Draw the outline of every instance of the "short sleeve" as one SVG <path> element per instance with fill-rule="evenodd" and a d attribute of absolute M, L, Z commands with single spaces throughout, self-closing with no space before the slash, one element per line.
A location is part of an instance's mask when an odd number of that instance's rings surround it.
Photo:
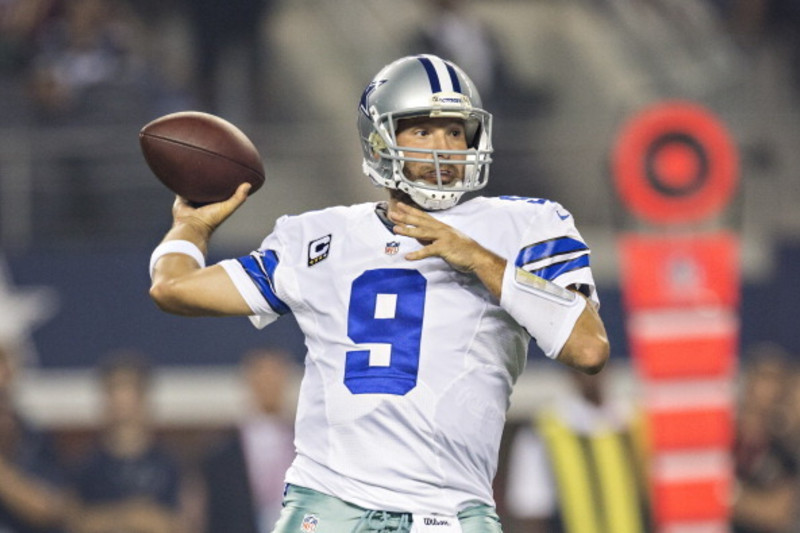
<path fill-rule="evenodd" d="M 522 236 L 515 259 L 515 266 L 562 287 L 579 286 L 595 306 L 599 305 L 591 268 L 591 251 L 576 227 L 571 213 L 558 203 L 549 201 L 539 206 L 536 215 L 531 218 L 527 228 Z"/>
<path fill-rule="evenodd" d="M 260 249 L 238 258 L 224 260 L 219 263 L 226 272 L 252 311 L 250 319 L 254 326 L 260 329 L 271 323 L 281 316 L 290 312 L 290 308 L 279 295 L 279 281 L 281 261 L 283 250 L 278 233 L 282 219 L 278 220 L 275 231 L 264 240 Z"/>

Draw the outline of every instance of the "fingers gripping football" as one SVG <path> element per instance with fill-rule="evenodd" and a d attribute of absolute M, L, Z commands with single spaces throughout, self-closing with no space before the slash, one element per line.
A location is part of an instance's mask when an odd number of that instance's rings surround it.
<path fill-rule="evenodd" d="M 173 204 L 172 213 L 175 224 L 181 223 L 190 225 L 207 238 L 210 237 L 211 233 L 229 217 L 245 202 L 252 187 L 250 183 L 242 183 L 237 188 L 233 195 L 226 200 L 197 207 L 181 196 L 177 196 Z"/>

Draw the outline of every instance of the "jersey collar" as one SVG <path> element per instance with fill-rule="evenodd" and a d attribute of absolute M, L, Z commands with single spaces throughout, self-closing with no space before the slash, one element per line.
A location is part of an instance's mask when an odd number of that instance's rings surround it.
<path fill-rule="evenodd" d="M 393 235 L 395 235 L 393 229 L 395 225 L 388 217 L 388 202 L 378 202 L 375 207 L 375 213 L 382 225 Z"/>

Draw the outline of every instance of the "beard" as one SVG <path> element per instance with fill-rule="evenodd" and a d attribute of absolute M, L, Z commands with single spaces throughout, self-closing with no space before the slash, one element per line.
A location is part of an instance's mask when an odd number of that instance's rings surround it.
<path fill-rule="evenodd" d="M 423 164 L 414 175 L 406 164 L 402 169 L 403 174 L 409 181 L 422 183 L 433 186 L 438 186 L 438 176 L 436 174 L 436 166 L 432 164 Z M 464 165 L 443 164 L 439 166 L 439 173 L 442 179 L 442 186 L 446 187 L 451 184 L 459 183 L 463 181 Z"/>

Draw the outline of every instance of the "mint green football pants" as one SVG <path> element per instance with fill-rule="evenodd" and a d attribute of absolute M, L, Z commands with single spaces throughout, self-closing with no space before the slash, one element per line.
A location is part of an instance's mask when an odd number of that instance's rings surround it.
<path fill-rule="evenodd" d="M 307 488 L 289 485 L 284 498 L 284 506 L 272 533 L 409 533 L 412 520 L 411 514 L 369 510 Z M 500 521 L 495 509 L 486 505 L 478 505 L 467 509 L 457 514 L 463 533 L 502 533 Z"/>

